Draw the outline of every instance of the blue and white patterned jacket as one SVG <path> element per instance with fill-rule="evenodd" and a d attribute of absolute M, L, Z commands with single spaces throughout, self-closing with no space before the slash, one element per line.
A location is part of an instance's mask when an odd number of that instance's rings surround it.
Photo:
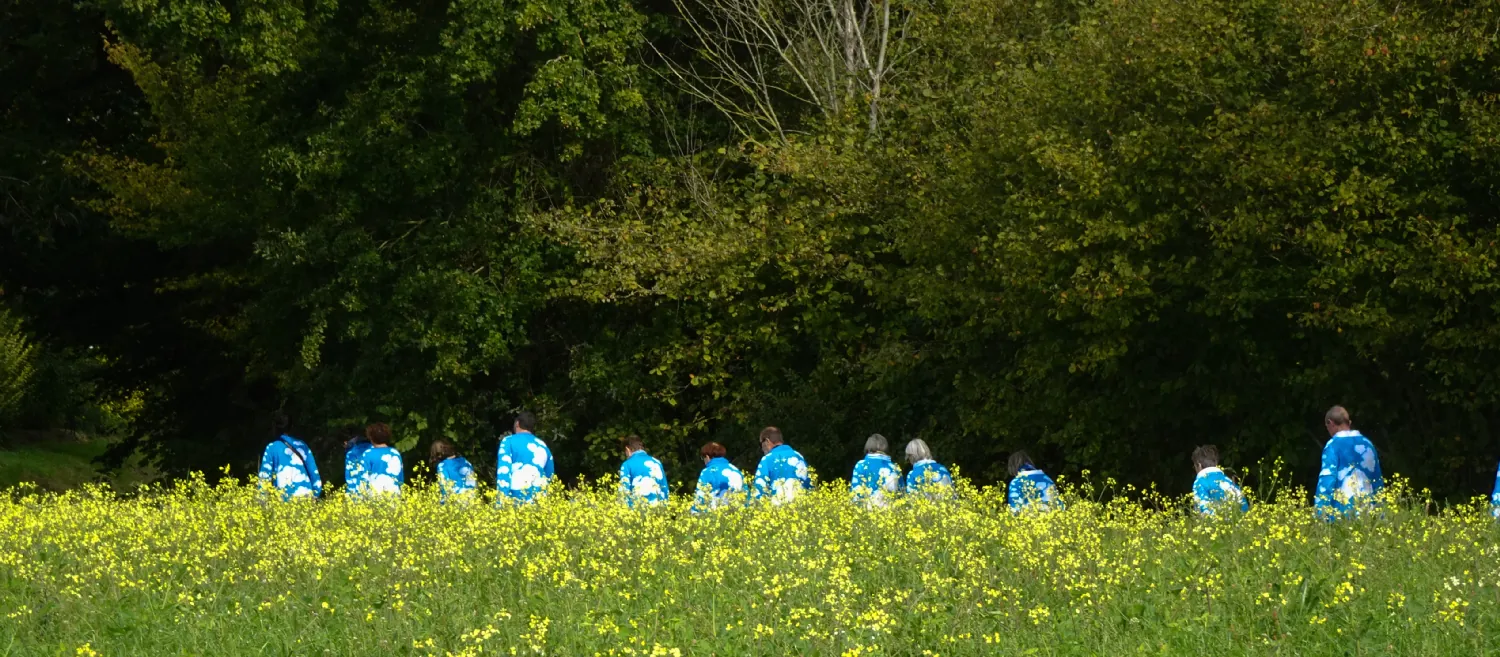
<path fill-rule="evenodd" d="M 621 494 L 627 505 L 634 508 L 638 503 L 642 506 L 656 506 L 664 504 L 667 500 L 670 489 L 661 462 L 642 450 L 636 450 L 624 461 L 620 469 L 620 486 Z"/>
<path fill-rule="evenodd" d="M 437 467 L 438 481 L 440 489 L 440 500 L 446 500 L 450 495 L 457 496 L 465 496 L 473 493 L 477 487 L 477 478 L 471 463 L 461 456 L 452 456 L 440 462 Z"/>
<path fill-rule="evenodd" d="M 791 501 L 812 488 L 807 462 L 802 455 L 786 444 L 782 444 L 775 447 L 763 456 L 757 468 L 750 500 L 752 502 L 767 500 L 774 505 L 780 505 Z"/>
<path fill-rule="evenodd" d="M 1383 488 L 1383 478 L 1377 452 L 1372 443 L 1358 431 L 1348 430 L 1335 433 L 1324 447 L 1314 503 L 1315 511 L 1320 518 L 1332 520 L 1374 503 L 1374 498 Z"/>
<path fill-rule="evenodd" d="M 691 512 L 696 514 L 716 509 L 737 499 L 744 494 L 745 486 L 743 473 L 725 458 L 717 457 L 710 460 L 703 469 L 698 480 Z"/>
<path fill-rule="evenodd" d="M 1214 515 L 1216 510 L 1229 506 L 1238 507 L 1241 512 L 1248 512 L 1250 505 L 1239 486 L 1229 479 L 1220 467 L 1208 467 L 1200 471 L 1195 478 L 1193 492 L 1196 510 L 1202 515 Z"/>
<path fill-rule="evenodd" d="M 546 444 L 532 433 L 524 431 L 507 436 L 501 440 L 497 452 L 497 503 L 507 498 L 519 503 L 531 502 L 545 490 L 554 475 L 554 466 L 552 454 Z"/>
<path fill-rule="evenodd" d="M 398 495 L 404 482 L 404 465 L 400 452 L 389 446 L 372 446 L 361 457 L 360 467 L 363 473 L 357 494 L 363 496 Z"/>
<path fill-rule="evenodd" d="M 346 494 L 353 495 L 357 493 L 359 486 L 363 479 L 363 471 L 361 467 L 363 454 L 373 446 L 367 439 L 360 439 L 350 444 L 346 449 L 344 469 Z"/>
<path fill-rule="evenodd" d="M 1491 496 L 1492 510 L 1492 514 L 1496 519 L 1500 519 L 1500 468 L 1497 468 L 1496 481 L 1494 491 Z"/>
<path fill-rule="evenodd" d="M 952 494 L 953 480 L 947 468 L 934 460 L 930 459 L 924 459 L 912 464 L 912 468 L 907 476 L 905 486 L 907 494 L 935 499 L 946 497 Z"/>
<path fill-rule="evenodd" d="M 856 504 L 870 508 L 881 508 L 889 506 L 892 497 L 901 491 L 902 485 L 901 469 L 887 454 L 877 452 L 868 454 L 855 465 L 850 484 L 851 495 Z"/>
<path fill-rule="evenodd" d="M 259 480 L 282 491 L 284 499 L 320 497 L 322 492 L 322 482 L 314 456 L 305 442 L 283 434 L 280 439 L 270 442 L 264 450 L 258 474 Z"/>
<path fill-rule="evenodd" d="M 1036 510 L 1041 511 L 1060 510 L 1065 506 L 1057 497 L 1056 485 L 1045 473 L 1033 467 L 1019 471 L 1009 484 L 1007 499 L 1012 512 L 1018 513 L 1024 510 Z"/>

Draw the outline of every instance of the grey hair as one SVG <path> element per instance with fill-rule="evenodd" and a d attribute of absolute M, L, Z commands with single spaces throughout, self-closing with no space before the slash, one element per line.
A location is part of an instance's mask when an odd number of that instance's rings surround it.
<path fill-rule="evenodd" d="M 866 453 L 873 453 L 877 452 L 884 453 L 888 451 L 888 440 L 882 435 L 877 433 L 869 436 L 866 441 L 864 449 Z"/>
<path fill-rule="evenodd" d="M 1349 413 L 1343 406 L 1334 406 L 1328 410 L 1325 416 L 1325 422 L 1329 423 L 1335 426 L 1347 426 L 1351 424 L 1351 418 Z"/>
<path fill-rule="evenodd" d="M 906 444 L 905 449 L 905 453 L 908 461 L 914 463 L 920 461 L 933 459 L 932 453 L 928 445 L 922 439 L 913 439 Z"/>

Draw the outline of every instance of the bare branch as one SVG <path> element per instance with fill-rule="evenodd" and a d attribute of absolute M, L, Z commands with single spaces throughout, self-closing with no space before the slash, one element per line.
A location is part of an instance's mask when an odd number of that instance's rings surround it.
<path fill-rule="evenodd" d="M 855 103 L 867 104 L 869 134 L 877 134 L 881 115 L 879 108 L 887 81 L 914 49 L 907 35 L 913 11 L 893 8 L 891 0 L 673 0 L 695 42 L 696 64 L 677 63 L 658 51 L 660 74 L 721 113 L 744 135 L 771 134 L 784 141 L 789 131 L 781 110 L 801 104 L 832 120 Z"/>

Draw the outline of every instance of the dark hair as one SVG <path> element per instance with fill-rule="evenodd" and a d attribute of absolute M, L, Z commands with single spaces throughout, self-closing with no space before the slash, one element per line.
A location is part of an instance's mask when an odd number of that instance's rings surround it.
<path fill-rule="evenodd" d="M 1350 426 L 1351 422 L 1351 418 L 1349 412 L 1344 407 L 1336 405 L 1329 409 L 1325 415 L 1325 422 L 1337 426 Z"/>
<path fill-rule="evenodd" d="M 1036 467 L 1031 457 L 1023 450 L 1018 450 L 1009 456 L 1007 467 L 1010 476 L 1015 477 L 1022 469 L 1026 468 L 1035 469 Z"/>
<path fill-rule="evenodd" d="M 773 426 L 768 426 L 761 431 L 759 435 L 759 440 L 763 442 L 769 442 L 774 445 L 783 444 L 784 440 L 781 431 L 777 428 Z"/>
<path fill-rule="evenodd" d="M 1215 445 L 1203 445 L 1196 448 L 1192 453 L 1191 458 L 1194 466 L 1199 469 L 1209 467 L 1218 466 L 1220 462 L 1220 457 L 1218 449 Z"/>
<path fill-rule="evenodd" d="M 341 434 L 346 437 L 344 444 L 346 448 L 350 447 L 356 444 L 369 442 L 368 438 L 363 435 L 362 428 L 357 425 L 348 424 L 341 427 Z"/>
<path fill-rule="evenodd" d="M 446 439 L 438 439 L 430 446 L 429 459 L 431 463 L 435 464 L 458 455 L 452 442 Z"/>
<path fill-rule="evenodd" d="M 391 430 L 388 424 L 381 422 L 377 422 L 367 426 L 365 432 L 371 443 L 377 446 L 389 446 L 391 438 Z"/>
<path fill-rule="evenodd" d="M 537 425 L 537 419 L 534 413 L 530 411 L 522 411 L 515 417 L 515 423 L 522 431 L 533 432 Z"/>
<path fill-rule="evenodd" d="M 273 433 L 273 437 L 278 437 L 286 432 L 290 426 L 290 419 L 284 411 L 279 410 L 272 412 L 271 421 L 271 426 Z"/>
<path fill-rule="evenodd" d="M 626 448 L 633 451 L 640 450 L 644 451 L 644 444 L 641 438 L 637 435 L 632 434 L 621 439 L 622 445 Z"/>
<path fill-rule="evenodd" d="M 702 446 L 700 452 L 702 456 L 713 458 L 722 458 L 726 456 L 727 452 L 726 448 L 722 445 L 716 442 L 710 442 Z"/>

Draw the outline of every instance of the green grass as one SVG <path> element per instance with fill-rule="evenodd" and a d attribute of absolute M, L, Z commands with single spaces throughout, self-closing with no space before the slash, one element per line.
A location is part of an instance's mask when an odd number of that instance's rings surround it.
<path fill-rule="evenodd" d="M 83 440 L 61 437 L 55 437 L 8 448 L 0 446 L 0 490 L 28 482 L 45 491 L 65 491 L 93 482 L 106 481 L 120 489 L 128 489 L 154 478 L 149 469 L 141 465 L 139 459 L 132 459 L 120 470 L 104 471 L 94 461 L 110 447 L 105 439 Z"/>
<path fill-rule="evenodd" d="M 1500 531 L 1480 505 L 1428 516 L 1417 501 L 1391 500 L 1380 513 L 1331 525 L 1317 521 L 1295 495 L 1257 505 L 1245 516 L 1203 520 L 1183 512 L 1177 501 L 1095 501 L 1092 489 L 1073 490 L 1066 512 L 1013 517 L 998 491 L 965 489 L 960 503 L 905 502 L 877 513 L 853 509 L 840 485 L 830 485 L 788 508 L 725 511 L 706 517 L 688 516 L 680 499 L 665 511 L 625 510 L 607 490 L 556 492 L 543 504 L 526 508 L 437 503 L 429 492 L 411 489 L 398 501 L 266 502 L 245 486 L 184 483 L 126 499 L 95 490 L 56 495 L 15 493 L 0 507 L 0 655 L 772 655 L 1486 655 L 1500 650 Z"/>

